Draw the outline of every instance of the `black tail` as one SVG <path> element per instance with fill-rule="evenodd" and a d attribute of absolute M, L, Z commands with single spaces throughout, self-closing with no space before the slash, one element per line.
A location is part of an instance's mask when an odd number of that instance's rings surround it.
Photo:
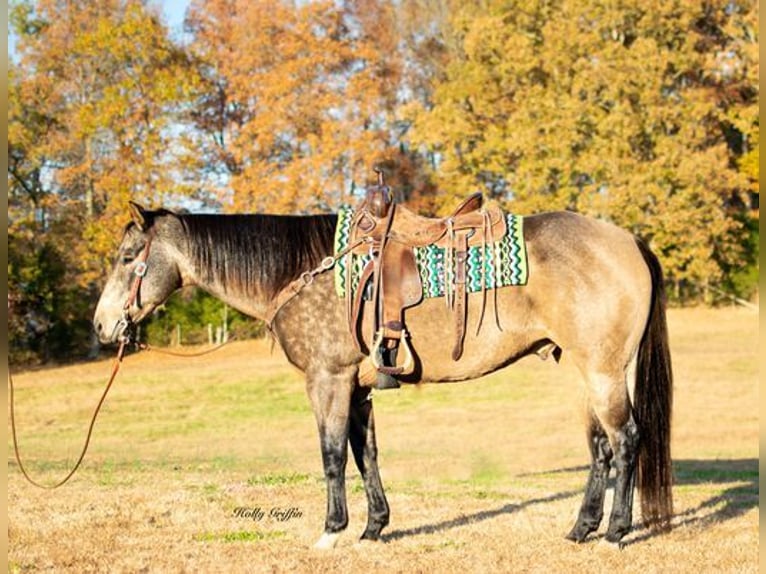
<path fill-rule="evenodd" d="M 665 294 L 662 269 L 657 258 L 642 240 L 636 241 L 651 274 L 653 289 L 650 313 L 643 337 L 639 346 L 634 398 L 634 410 L 640 438 L 638 461 L 637 485 L 640 495 L 643 520 L 646 526 L 664 530 L 669 529 L 673 512 L 672 503 L 672 466 L 670 450 L 673 378 L 665 311 Z"/>

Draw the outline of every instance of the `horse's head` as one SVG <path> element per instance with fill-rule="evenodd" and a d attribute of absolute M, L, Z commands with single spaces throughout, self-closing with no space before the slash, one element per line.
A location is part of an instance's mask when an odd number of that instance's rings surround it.
<path fill-rule="evenodd" d="M 126 229 L 115 260 L 114 266 L 109 276 L 96 308 L 93 324 L 100 341 L 104 343 L 113 343 L 130 334 L 130 328 L 141 321 L 181 286 L 181 273 L 175 260 L 172 243 L 167 240 L 173 236 L 173 223 L 177 222 L 174 215 L 166 211 L 155 212 L 146 210 L 131 201 L 130 208 L 132 221 Z"/>

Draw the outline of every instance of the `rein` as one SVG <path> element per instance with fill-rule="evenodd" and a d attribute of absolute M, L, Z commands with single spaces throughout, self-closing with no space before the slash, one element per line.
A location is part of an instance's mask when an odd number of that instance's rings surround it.
<path fill-rule="evenodd" d="M 194 358 L 206 355 L 217 351 L 223 347 L 236 340 L 236 337 L 231 337 L 226 341 L 204 350 L 196 352 L 186 353 L 181 353 L 159 348 L 153 347 L 145 343 L 135 343 L 138 350 L 153 352 L 164 355 L 185 358 L 183 357 Z"/>

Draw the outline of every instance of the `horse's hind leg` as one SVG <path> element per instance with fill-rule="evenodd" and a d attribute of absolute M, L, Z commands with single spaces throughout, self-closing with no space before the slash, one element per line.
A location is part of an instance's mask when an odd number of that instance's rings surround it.
<path fill-rule="evenodd" d="M 630 531 L 632 523 L 632 511 L 639 437 L 637 427 L 632 414 L 632 409 L 623 371 L 618 375 L 608 375 L 597 373 L 588 376 L 591 407 L 607 438 L 613 454 L 613 461 L 616 472 L 613 505 L 605 540 L 617 543 Z"/>
<path fill-rule="evenodd" d="M 567 536 L 571 541 L 582 542 L 592 532 L 598 529 L 603 517 L 603 511 L 604 501 L 611 461 L 613 453 L 606 434 L 592 412 L 588 432 L 589 447 L 591 454 L 591 466 L 583 500 L 575 525 Z"/>
<path fill-rule="evenodd" d="M 371 392 L 369 388 L 357 387 L 352 397 L 350 419 L 351 425 L 349 439 L 356 464 L 362 476 L 368 503 L 368 519 L 367 526 L 361 538 L 363 540 L 378 540 L 382 529 L 389 523 L 389 508 L 380 478 L 377 461 L 377 450 Z"/>
<path fill-rule="evenodd" d="M 617 543 L 630 531 L 632 524 L 632 516 L 633 498 L 636 475 L 636 464 L 639 438 L 637 426 L 632 416 L 629 420 L 616 434 L 616 445 L 614 449 L 615 454 L 614 458 L 616 473 L 613 507 L 606 536 L 607 541 Z"/>

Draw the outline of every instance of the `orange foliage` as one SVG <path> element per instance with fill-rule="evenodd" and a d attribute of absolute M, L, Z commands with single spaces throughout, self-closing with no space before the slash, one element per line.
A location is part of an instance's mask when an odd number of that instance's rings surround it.
<path fill-rule="evenodd" d="M 177 148 L 174 133 L 180 110 L 194 92 L 197 77 L 184 53 L 171 43 L 157 12 L 136 1 L 105 0 L 65 3 L 40 0 L 26 17 L 33 24 L 18 40 L 19 65 L 11 71 L 11 105 L 9 111 L 9 146 L 20 160 L 18 177 L 27 179 L 39 192 L 32 198 L 18 186 L 11 198 L 11 213 L 19 213 L 31 208 L 44 209 L 53 226 L 64 235 L 56 239 L 73 245 L 68 254 L 81 284 L 86 285 L 102 276 L 119 237 L 127 200 L 133 198 L 157 202 L 169 195 L 188 193 L 178 181 L 176 170 L 169 168 L 184 151 Z"/>
<path fill-rule="evenodd" d="M 195 34 L 194 52 L 205 64 L 209 86 L 208 108 L 201 113 L 200 128 L 219 134 L 214 147 L 208 149 L 209 156 L 227 165 L 229 180 L 223 194 L 228 208 L 235 211 L 310 212 L 334 207 L 345 198 L 352 182 L 364 182 L 374 162 L 389 153 L 389 130 L 399 72 L 391 53 L 393 38 L 385 35 L 389 30 L 380 14 L 375 35 L 371 36 L 350 11 L 330 1 L 294 4 L 285 2 L 237 0 L 199 0 L 192 4 L 187 21 Z"/>

